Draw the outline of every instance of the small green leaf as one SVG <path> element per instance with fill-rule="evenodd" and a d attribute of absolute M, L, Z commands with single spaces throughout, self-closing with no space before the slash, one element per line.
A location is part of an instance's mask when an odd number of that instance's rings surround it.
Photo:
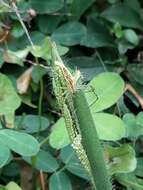
<path fill-rule="evenodd" d="M 7 76 L 3 74 L 0 73 L 0 115 L 3 115 L 14 112 L 20 105 L 21 103 L 21 101 L 14 88 L 11 82 Z"/>
<path fill-rule="evenodd" d="M 140 113 L 136 116 L 130 113 L 128 113 L 123 116 L 123 120 L 125 124 L 126 130 L 126 137 L 133 139 L 135 139 L 142 135 L 143 135 L 143 121 L 142 123 L 143 116 L 142 112 Z"/>
<path fill-rule="evenodd" d="M 130 174 L 120 174 L 116 175 L 116 180 L 123 185 L 129 188 L 136 190 L 143 190 L 143 180 L 139 178 L 138 178 L 132 173 L 128 173 Z"/>
<path fill-rule="evenodd" d="M 33 9 L 40 14 L 47 13 L 52 13 L 57 11 L 62 8 L 64 4 L 62 0 L 47 0 L 49 1 L 45 0 L 41 1 L 37 0 L 30 0 L 30 3 Z"/>
<path fill-rule="evenodd" d="M 50 190 L 72 190 L 72 186 L 69 178 L 64 172 L 57 172 L 55 173 L 50 177 L 49 182 L 49 186 Z"/>
<path fill-rule="evenodd" d="M 0 157 L 0 168 L 2 168 L 7 162 L 10 156 L 10 152 L 9 147 L 8 149 L 5 145 L 1 144 L 0 145 L 0 154 L 1 152 Z"/>
<path fill-rule="evenodd" d="M 46 69 L 38 65 L 34 67 L 32 71 L 32 78 L 34 82 L 38 84 L 40 80 L 46 73 L 47 72 Z"/>
<path fill-rule="evenodd" d="M 81 41 L 80 45 L 93 48 L 106 47 L 110 47 L 108 46 L 112 47 L 114 46 L 114 42 L 112 37 L 109 32 L 106 26 L 93 15 L 94 16 L 90 16 L 87 21 L 87 28 L 86 33 L 83 37 Z"/>
<path fill-rule="evenodd" d="M 124 29 L 124 36 L 127 41 L 136 46 L 139 44 L 139 38 L 134 30 L 130 29 L 126 29 L 125 31 Z"/>
<path fill-rule="evenodd" d="M 4 61 L 8 63 L 19 64 L 17 65 L 23 66 L 23 61 L 24 63 L 25 59 L 27 56 L 29 52 L 29 48 L 27 48 L 25 49 L 16 51 L 6 50 L 4 53 Z"/>
<path fill-rule="evenodd" d="M 23 133 L 7 129 L 2 129 L 4 130 L 0 130 L 0 142 L 5 145 L 10 149 L 23 156 L 32 156 L 37 154 L 39 150 L 39 144 L 36 139 L 32 136 L 25 133 Z"/>
<path fill-rule="evenodd" d="M 143 75 L 143 64 L 142 63 L 140 64 L 128 64 L 127 68 L 127 72 L 128 71 L 131 78 L 132 78 L 137 82 L 142 85 L 143 85 L 143 79 L 142 81 Z"/>
<path fill-rule="evenodd" d="M 67 46 L 72 46 L 80 43 L 82 39 L 86 32 L 86 29 L 83 24 L 82 24 L 78 22 L 69 22 L 67 23 L 62 25 L 58 28 L 56 29 L 52 35 L 52 39 L 56 41 L 59 44 Z"/>
<path fill-rule="evenodd" d="M 30 133 L 35 133 L 39 131 L 42 131 L 48 128 L 50 123 L 49 124 L 49 120 L 45 117 L 41 116 L 40 118 L 38 115 L 28 115 L 24 116 L 16 116 L 15 126 L 18 127 L 23 128 L 21 129 L 25 129 L 25 132 Z"/>
<path fill-rule="evenodd" d="M 89 1 L 85 0 L 73 0 L 71 7 L 71 13 L 74 20 L 77 19 L 78 20 L 85 11 L 97 0 L 87 0 Z"/>
<path fill-rule="evenodd" d="M 49 142 L 52 147 L 58 149 L 62 148 L 68 145 L 70 142 L 67 130 L 66 129 L 64 118 L 60 118 L 54 125 L 52 129 L 52 131 L 49 137 Z"/>
<path fill-rule="evenodd" d="M 35 166 L 34 167 L 39 170 L 41 170 L 45 172 L 55 172 L 58 168 L 59 166 L 56 160 L 48 151 L 40 150 L 36 156 L 35 162 Z M 31 158 L 29 157 L 23 157 L 25 161 L 26 161 L 31 164 L 32 164 Z"/>
<path fill-rule="evenodd" d="M 135 28 L 141 29 L 142 30 L 143 21 L 142 20 L 140 16 L 139 11 L 137 11 L 131 8 L 125 4 L 124 3 L 121 3 L 111 6 L 105 10 L 102 14 L 103 17 L 108 20 L 114 23 L 118 23 L 122 25 L 123 26 Z"/>
<path fill-rule="evenodd" d="M 116 173 L 128 173 L 134 171 L 136 167 L 137 161 L 135 156 L 135 152 L 133 148 L 130 146 L 126 144 L 123 145 L 119 147 L 115 147 L 107 146 L 107 150 L 109 155 L 109 170 L 111 175 L 115 174 Z"/>
<path fill-rule="evenodd" d="M 22 188 L 18 186 L 15 182 L 12 181 L 10 182 L 6 185 L 6 189 L 9 190 L 22 190 Z"/>
<path fill-rule="evenodd" d="M 108 108 L 117 102 L 118 100 L 124 92 L 124 82 L 120 76 L 118 74 L 110 72 L 105 72 L 96 76 L 93 80 L 92 79 L 88 85 L 88 88 L 85 93 L 86 97 L 90 107 L 93 112 L 98 112 Z"/>
<path fill-rule="evenodd" d="M 106 140 L 111 141 L 109 140 L 115 141 L 120 139 L 124 137 L 125 137 L 125 126 L 123 121 L 118 117 L 117 116 L 105 113 L 96 113 L 94 114 L 93 115 L 93 116 L 96 128 L 98 134 L 100 139 L 102 140 Z"/>
<path fill-rule="evenodd" d="M 63 18 L 62 16 L 48 15 L 39 15 L 38 18 L 38 25 L 39 29 L 42 33 L 49 34 L 53 32 L 55 31 L 53 30 L 55 30 L 62 19 Z M 48 19 L 48 23 L 47 21 Z"/>

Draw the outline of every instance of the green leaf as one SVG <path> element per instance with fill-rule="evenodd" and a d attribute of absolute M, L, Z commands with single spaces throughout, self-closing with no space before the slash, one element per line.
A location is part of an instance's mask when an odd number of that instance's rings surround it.
<path fill-rule="evenodd" d="M 27 48 L 25 49 L 16 51 L 6 50 L 4 53 L 4 61 L 8 63 L 19 64 L 17 65 L 23 66 L 23 61 L 24 63 L 25 59 L 27 56 L 29 52 L 29 48 Z"/>
<path fill-rule="evenodd" d="M 2 168 L 7 162 L 10 156 L 10 152 L 9 148 L 8 148 L 2 144 L 0 144 L 0 153 L 1 151 L 0 158 L 0 168 Z"/>
<path fill-rule="evenodd" d="M 127 41 L 136 46 L 139 44 L 139 38 L 134 30 L 130 29 L 126 29 L 125 31 L 124 29 L 124 36 Z"/>
<path fill-rule="evenodd" d="M 128 71 L 131 78 L 132 78 L 137 82 L 142 85 L 143 85 L 143 79 L 142 81 L 143 75 L 143 64 L 142 63 L 140 64 L 128 64 L 127 71 Z"/>
<path fill-rule="evenodd" d="M 59 166 L 56 160 L 48 151 L 40 150 L 36 156 L 35 159 L 35 163 L 34 167 L 39 170 L 42 170 L 44 172 L 55 172 L 58 168 Z M 31 164 L 32 164 L 31 158 L 29 157 L 23 157 L 24 160 Z"/>
<path fill-rule="evenodd" d="M 65 168 L 70 172 L 75 175 L 84 179 L 89 180 L 89 177 L 87 173 L 81 164 L 74 151 L 72 147 L 70 146 L 68 146 L 66 147 L 62 149 L 61 148 L 61 152 L 60 157 L 64 164 L 65 164 Z"/>
<path fill-rule="evenodd" d="M 98 134 L 100 139 L 102 140 L 115 141 L 120 139 L 124 137 L 125 137 L 125 126 L 123 121 L 118 117 L 117 116 L 105 113 L 97 113 L 93 114 L 93 116 L 96 128 Z"/>
<path fill-rule="evenodd" d="M 108 108 L 117 102 L 118 100 L 124 92 L 124 82 L 120 76 L 118 74 L 110 72 L 105 72 L 101 74 L 100 74 L 97 76 L 92 80 L 91 80 L 85 93 L 87 100 L 92 111 L 93 112 L 98 112 Z"/>
<path fill-rule="evenodd" d="M 136 117 L 136 121 L 137 125 L 143 126 L 143 112 L 139 112 Z"/>
<path fill-rule="evenodd" d="M 32 78 L 34 82 L 38 84 L 41 78 L 47 73 L 46 69 L 42 67 L 39 65 L 36 66 L 35 65 L 32 71 Z"/>
<path fill-rule="evenodd" d="M 37 115 L 27 115 L 25 116 L 16 116 L 15 126 L 18 127 L 23 128 L 21 129 L 25 129 L 25 132 L 30 133 L 35 133 L 39 131 L 43 131 L 48 128 L 50 124 L 48 119 L 47 118 L 42 116 L 40 117 Z"/>
<path fill-rule="evenodd" d="M 126 5 L 137 11 L 140 11 L 141 9 L 140 2 L 137 0 L 129 0 L 131 1 L 126 0 L 124 1 Z"/>
<path fill-rule="evenodd" d="M 133 148 L 130 146 L 126 144 L 123 145 L 119 147 L 112 147 L 108 145 L 107 148 L 106 146 L 109 156 L 109 170 L 111 175 L 118 173 L 128 173 L 134 171 L 136 167 L 137 161 L 135 156 L 135 152 Z"/>
<path fill-rule="evenodd" d="M 113 39 L 105 25 L 100 21 L 93 16 L 90 16 L 87 21 L 87 27 L 86 34 L 83 38 L 80 44 L 84 46 L 93 48 L 106 47 L 113 47 L 114 45 Z"/>
<path fill-rule="evenodd" d="M 0 130 L 0 142 L 5 145 L 10 149 L 19 154 L 23 156 L 32 156 L 37 154 L 39 150 L 39 144 L 36 139 L 32 136 L 25 133 L 23 133 L 7 129 L 2 129 L 4 130 Z"/>
<path fill-rule="evenodd" d="M 49 186 L 50 190 L 72 190 L 72 186 L 69 178 L 64 172 L 57 172 L 55 173 L 50 177 L 49 182 Z"/>
<path fill-rule="evenodd" d="M 14 112 L 20 105 L 21 103 L 21 101 L 14 88 L 11 82 L 7 76 L 3 74 L 0 73 L 0 115 L 3 115 Z"/>
<path fill-rule="evenodd" d="M 49 1 L 45 0 L 40 1 L 38 0 L 30 0 L 30 3 L 33 9 L 35 9 L 36 12 L 40 14 L 47 13 L 52 13 L 57 11 L 62 8 L 64 4 L 62 0 L 47 0 Z"/>
<path fill-rule="evenodd" d="M 97 0 L 87 0 L 89 1 L 85 0 L 73 0 L 71 7 L 71 13 L 73 18 L 71 19 L 76 20 L 78 20 L 87 9 Z"/>
<path fill-rule="evenodd" d="M 18 186 L 15 182 L 12 181 L 10 182 L 6 185 L 6 189 L 9 190 L 22 190 L 22 188 Z"/>
<path fill-rule="evenodd" d="M 56 41 L 58 43 L 62 45 L 69 46 L 71 46 L 76 45 L 80 43 L 83 37 L 86 33 L 86 29 L 83 24 L 82 24 L 78 22 L 69 22 L 67 23 L 62 25 L 58 28 L 56 29 L 52 35 L 52 39 Z"/>
<path fill-rule="evenodd" d="M 49 137 L 49 142 L 52 147 L 58 149 L 62 148 L 68 145 L 70 142 L 67 130 L 66 131 L 66 127 L 65 122 L 63 117 L 59 119 L 54 125 L 52 129 L 52 131 Z"/>
<path fill-rule="evenodd" d="M 121 3 L 119 4 L 118 4 L 111 6 L 103 12 L 101 16 L 110 21 L 114 23 L 118 23 L 117 22 L 122 25 L 122 26 L 135 28 L 143 30 L 142 29 L 143 21 L 141 19 L 139 12 L 131 8 L 125 4 Z"/>
<path fill-rule="evenodd" d="M 38 17 L 38 26 L 40 31 L 45 34 L 49 34 L 53 32 L 55 31 L 53 30 L 55 30 L 62 19 L 62 16 L 48 15 L 41 15 L 39 16 Z"/>
<path fill-rule="evenodd" d="M 142 112 L 140 113 L 136 116 L 130 113 L 128 113 L 123 116 L 123 120 L 125 124 L 126 130 L 126 137 L 131 138 L 131 139 L 134 138 L 136 139 L 137 138 L 141 135 L 143 135 L 143 121 L 142 123 L 143 118 L 143 114 Z"/>
<path fill-rule="evenodd" d="M 129 188 L 136 190 L 143 190 L 143 180 L 136 177 L 133 173 L 128 173 L 130 174 L 120 174 L 116 175 L 116 180 L 123 185 Z"/>

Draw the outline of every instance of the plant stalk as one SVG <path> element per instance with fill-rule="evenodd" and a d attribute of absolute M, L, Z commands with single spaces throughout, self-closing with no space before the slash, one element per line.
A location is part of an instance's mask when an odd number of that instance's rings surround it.
<path fill-rule="evenodd" d="M 96 185 L 96 189 L 99 190 L 112 190 L 112 186 L 108 172 L 106 167 L 106 163 L 105 163 L 103 150 L 97 133 L 96 128 L 90 109 L 83 91 L 78 91 L 76 92 L 75 93 L 74 100 L 74 104 L 76 109 L 76 113 L 78 118 L 79 125 L 81 132 L 82 139 L 82 143 L 87 155 L 90 165 L 91 169 L 91 173 L 94 181 L 93 183 Z"/>

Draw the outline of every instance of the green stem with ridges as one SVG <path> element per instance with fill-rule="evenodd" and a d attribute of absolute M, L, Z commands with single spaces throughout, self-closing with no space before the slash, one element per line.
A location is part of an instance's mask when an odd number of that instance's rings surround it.
<path fill-rule="evenodd" d="M 91 112 L 88 104 L 83 91 L 78 91 L 76 92 L 75 93 L 74 100 L 74 104 L 76 109 L 76 113 L 78 118 L 79 124 L 80 129 L 82 138 L 82 143 L 85 150 L 90 164 L 91 170 L 92 175 L 94 180 L 94 184 L 96 185 L 97 190 L 112 190 L 112 184 L 111 184 L 109 175 L 107 170 L 106 165 L 104 158 L 103 150 L 97 133 L 95 123 L 91 114 Z"/>

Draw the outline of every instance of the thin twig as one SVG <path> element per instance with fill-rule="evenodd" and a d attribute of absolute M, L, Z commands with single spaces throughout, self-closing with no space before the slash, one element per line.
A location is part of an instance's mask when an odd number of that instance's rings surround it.
<path fill-rule="evenodd" d="M 42 170 L 40 170 L 40 181 L 42 190 L 46 190 L 45 185 L 45 181 L 44 176 Z"/>
<path fill-rule="evenodd" d="M 126 84 L 125 89 L 126 92 L 127 90 L 132 93 L 137 100 L 141 106 L 142 110 L 143 108 L 143 99 L 135 89 L 132 85 L 128 84 Z"/>
<path fill-rule="evenodd" d="M 15 3 L 12 1 L 11 3 L 16 14 L 19 20 L 19 21 L 21 24 L 24 30 L 31 45 L 34 50 L 34 45 L 32 41 L 28 31 L 22 19 L 20 14 L 19 13 L 18 9 Z"/>

